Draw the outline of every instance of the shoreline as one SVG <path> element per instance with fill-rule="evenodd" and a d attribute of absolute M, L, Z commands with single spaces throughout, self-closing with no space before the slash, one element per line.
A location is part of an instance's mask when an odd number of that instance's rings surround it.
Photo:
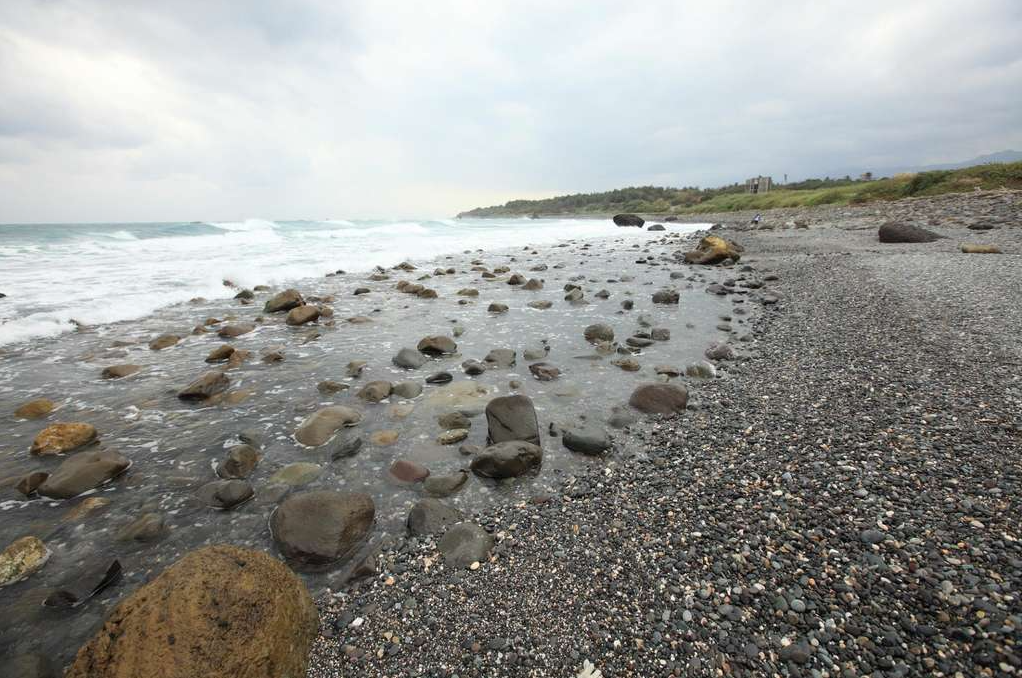
<path fill-rule="evenodd" d="M 1017 193 L 906 201 L 850 211 L 830 207 L 812 211 L 809 229 L 793 229 L 765 215 L 765 229 L 742 224 L 719 231 L 747 248 L 742 263 L 777 275 L 779 303 L 750 322 L 758 338 L 750 356 L 728 366 L 729 378 L 704 383 L 693 391 L 696 406 L 677 418 L 633 427 L 643 450 L 567 480 L 555 495 L 488 509 L 473 518 L 498 538 L 491 558 L 476 571 L 452 570 L 438 562 L 435 540 L 409 539 L 380 554 L 378 572 L 319 602 L 322 620 L 308 675 L 314 678 L 352 671 L 364 676 L 575 676 L 591 663 L 606 676 L 827 675 L 1005 675 L 1020 668 L 1022 544 L 1020 379 L 1022 311 L 1013 292 L 1022 278 L 1022 206 Z M 875 230 L 888 217 L 932 229 L 946 238 L 929 244 L 882 245 Z M 998 243 L 1005 255 L 967 255 L 957 249 L 960 242 Z"/>

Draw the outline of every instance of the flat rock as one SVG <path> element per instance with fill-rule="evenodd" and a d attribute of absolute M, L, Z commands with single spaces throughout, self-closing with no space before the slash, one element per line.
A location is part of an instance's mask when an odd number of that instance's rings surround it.
<path fill-rule="evenodd" d="M 149 346 L 150 350 L 158 351 L 175 345 L 180 341 L 180 337 L 178 335 L 168 334 L 163 334 L 150 341 Z"/>
<path fill-rule="evenodd" d="M 100 486 L 124 472 L 131 465 L 127 459 L 115 451 L 108 449 L 80 452 L 64 460 L 37 490 L 40 495 L 56 499 L 68 499 Z"/>
<path fill-rule="evenodd" d="M 322 467 L 318 464 L 307 462 L 296 462 L 287 465 L 280 469 L 270 476 L 268 482 L 272 484 L 279 484 L 293 487 L 307 484 L 312 482 L 318 478 L 322 472 Z"/>
<path fill-rule="evenodd" d="M 229 324 L 219 329 L 217 333 L 218 337 L 227 339 L 239 337 L 254 331 L 255 327 L 253 324 L 243 323 L 239 323 L 237 324 Z"/>

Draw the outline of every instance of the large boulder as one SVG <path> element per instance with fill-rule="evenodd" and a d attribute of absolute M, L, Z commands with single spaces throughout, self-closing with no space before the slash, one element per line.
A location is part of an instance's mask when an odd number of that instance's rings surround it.
<path fill-rule="evenodd" d="M 908 224 L 890 221 L 880 225 L 878 232 L 878 238 L 881 243 L 927 243 L 937 241 L 944 237 L 931 231 Z"/>
<path fill-rule="evenodd" d="M 357 426 L 362 420 L 362 413 L 354 409 L 343 406 L 330 406 L 317 411 L 304 420 L 295 431 L 295 439 L 304 445 L 315 447 L 322 445 L 329 441 L 340 428 Z"/>
<path fill-rule="evenodd" d="M 37 489 L 38 494 L 55 499 L 65 499 L 73 497 L 95 488 L 123 473 L 130 465 L 130 461 L 112 449 L 100 449 L 102 450 L 80 452 L 66 459 Z"/>
<path fill-rule="evenodd" d="M 541 466 L 543 453 L 541 448 L 537 445 L 523 441 L 508 441 L 489 446 L 473 458 L 470 468 L 477 476 L 495 479 L 503 479 L 521 476 Z"/>
<path fill-rule="evenodd" d="M 265 302 L 264 307 L 264 312 L 270 313 L 288 311 L 304 304 L 304 300 L 299 292 L 294 289 L 287 289 L 275 295 Z"/>
<path fill-rule="evenodd" d="M 640 216 L 632 214 L 618 214 L 613 217 L 614 223 L 618 226 L 642 227 L 645 223 L 645 220 Z"/>
<path fill-rule="evenodd" d="M 406 525 L 408 530 L 412 535 L 421 536 L 439 533 L 445 530 L 450 526 L 463 520 L 465 516 L 458 510 L 453 508 L 434 498 L 424 498 L 414 505 L 407 518 Z"/>
<path fill-rule="evenodd" d="M 540 446 L 540 436 L 537 415 L 531 399 L 523 395 L 513 395 L 492 399 L 487 405 L 485 411 L 488 428 L 487 443 L 494 444 L 509 441 L 524 441 Z"/>
<path fill-rule="evenodd" d="M 628 402 L 631 406 L 647 414 L 671 414 L 684 412 L 687 404 L 688 394 L 685 388 L 672 384 L 658 383 L 642 384 L 635 389 Z"/>
<path fill-rule="evenodd" d="M 686 253 L 684 257 L 685 262 L 690 264 L 711 265 L 718 264 L 728 259 L 736 262 L 740 259 L 743 249 L 733 241 L 729 241 L 717 236 L 708 236 L 701 239 L 696 249 Z"/>
<path fill-rule="evenodd" d="M 308 653 L 320 627 L 317 610 L 303 582 L 282 563 L 266 553 L 225 545 L 204 547 L 186 555 L 118 605 L 95 636 L 80 649 L 65 678 L 125 678 L 133 676 L 172 678 L 191 678 L 201 676 L 230 676 L 234 678 L 276 678 L 305 676 Z"/>
<path fill-rule="evenodd" d="M 205 400 L 226 390 L 230 384 L 230 380 L 228 376 L 222 372 L 218 371 L 211 371 L 204 374 L 190 383 L 178 393 L 178 398 L 183 400 L 194 401 Z"/>
<path fill-rule="evenodd" d="M 48 426 L 36 436 L 30 450 L 33 455 L 43 456 L 61 454 L 75 450 L 94 441 L 97 436 L 97 430 L 90 424 L 78 422 L 70 423 L 56 423 Z"/>
<path fill-rule="evenodd" d="M 318 569 L 349 557 L 361 546 L 371 530 L 375 515 L 375 506 L 369 495 L 362 493 L 343 493 L 332 491 L 309 491 L 288 496 L 276 509 L 270 518 L 270 527 L 274 540 L 283 555 L 298 566 L 309 569 Z"/>

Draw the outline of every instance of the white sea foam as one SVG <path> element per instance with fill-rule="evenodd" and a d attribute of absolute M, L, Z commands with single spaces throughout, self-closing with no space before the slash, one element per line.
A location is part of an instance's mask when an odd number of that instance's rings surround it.
<path fill-rule="evenodd" d="M 554 243 L 568 239 L 611 237 L 649 238 L 642 230 L 615 227 L 610 220 L 547 219 L 372 221 L 274 222 L 259 218 L 238 222 L 181 224 L 0 227 L 4 243 L 0 248 L 0 291 L 9 296 L 0 300 L 0 345 L 55 335 L 74 329 L 73 320 L 86 325 L 99 325 L 143 317 L 163 307 L 196 297 L 225 298 L 235 293 L 221 283 L 227 278 L 242 286 L 291 283 L 339 269 L 355 272 L 367 271 L 376 266 L 388 267 L 405 260 L 424 262 L 442 255 L 477 249 L 489 250 Z M 692 231 L 699 227 L 669 224 L 669 230 Z"/>

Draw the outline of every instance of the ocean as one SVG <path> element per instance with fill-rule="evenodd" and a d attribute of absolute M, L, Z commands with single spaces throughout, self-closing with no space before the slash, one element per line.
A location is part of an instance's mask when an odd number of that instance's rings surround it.
<path fill-rule="evenodd" d="M 233 296 L 236 292 L 222 283 L 227 279 L 242 287 L 264 284 L 279 286 L 339 270 L 358 272 L 394 265 L 404 260 L 420 261 L 469 250 L 492 250 L 528 244 L 541 245 L 575 238 L 642 237 L 642 230 L 616 227 L 609 219 L 488 219 L 275 221 L 250 219 L 239 222 L 203 222 L 181 223 L 0 225 L 0 294 L 0 346 L 61 334 L 76 328 L 72 321 L 91 326 L 142 318 L 164 307 L 199 297 L 213 300 Z M 672 230 L 696 229 L 672 224 Z"/>

